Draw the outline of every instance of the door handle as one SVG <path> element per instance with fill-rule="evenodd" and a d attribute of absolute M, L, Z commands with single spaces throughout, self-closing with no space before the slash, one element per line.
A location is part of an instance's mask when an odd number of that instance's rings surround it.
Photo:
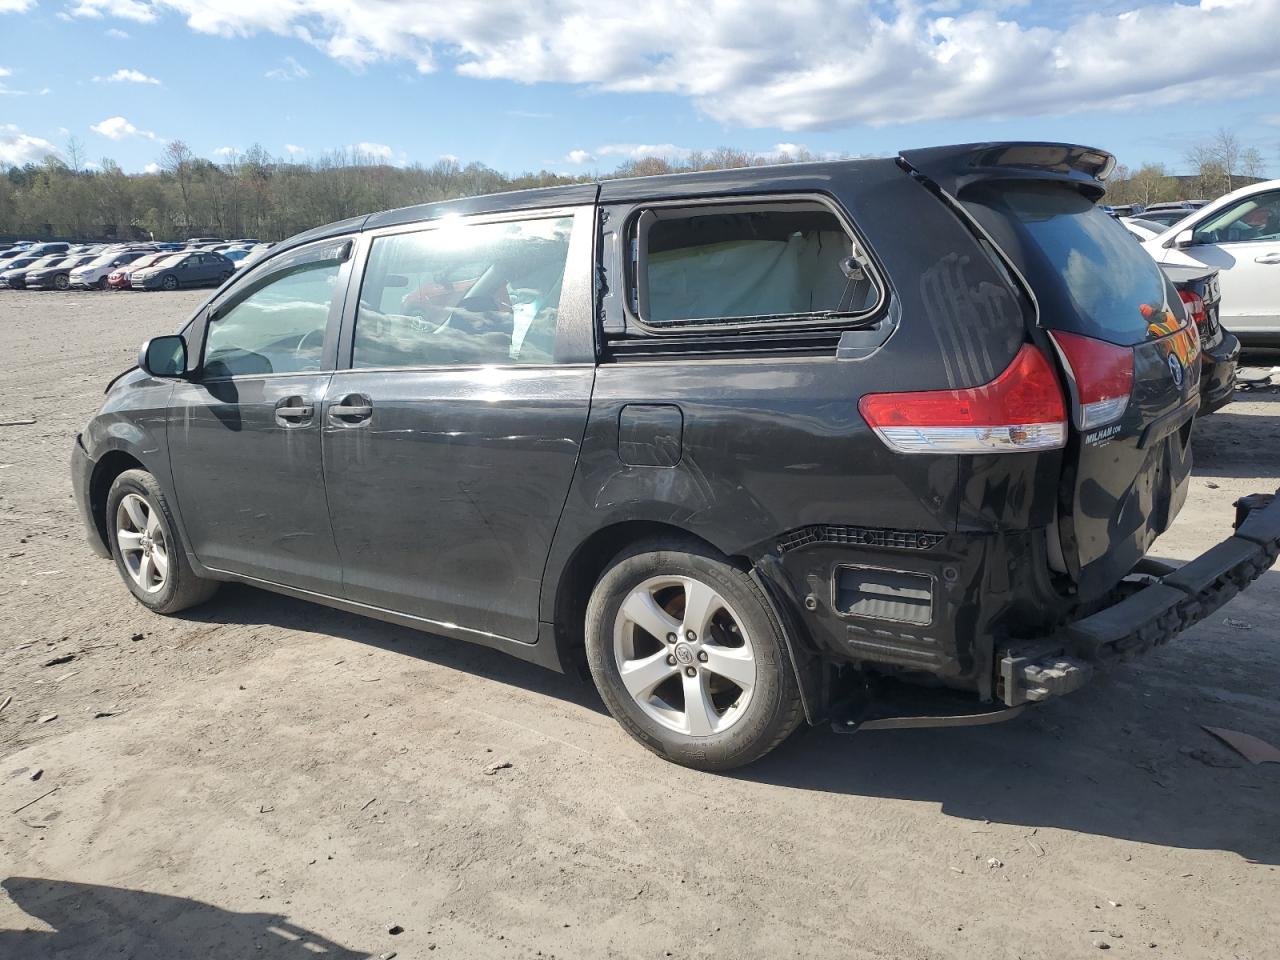
<path fill-rule="evenodd" d="M 306 402 L 302 396 L 294 395 L 280 400 L 275 406 L 275 414 L 277 421 L 287 426 L 296 426 L 310 421 L 314 415 L 314 406 Z"/>
<path fill-rule="evenodd" d="M 1280 264 L 1280 251 L 1276 252 L 1268 253 L 1255 258 L 1255 262 L 1261 264 Z"/>
<path fill-rule="evenodd" d="M 344 423 L 351 424 L 366 422 L 372 417 L 373 410 L 371 398 L 361 394 L 352 394 L 344 397 L 336 403 L 330 406 L 328 412 L 331 419 Z"/>

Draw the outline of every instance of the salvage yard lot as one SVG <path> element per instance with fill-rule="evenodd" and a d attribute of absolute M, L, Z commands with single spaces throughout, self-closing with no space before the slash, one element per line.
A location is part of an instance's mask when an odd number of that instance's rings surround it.
<path fill-rule="evenodd" d="M 0 422 L 0 488 L 0 703 L 0 822 L 0 958 L 51 957 L 620 957 L 1063 958 L 1096 952 L 1186 958 L 1274 957 L 1280 894 L 1280 765 L 1254 767 L 1200 730 L 1200 724 L 1238 729 L 1280 744 L 1280 573 L 1275 572 L 1175 643 L 1015 722 L 987 728 L 838 735 L 806 730 L 763 761 L 728 777 L 683 770 L 643 751 L 608 717 L 590 685 L 488 651 L 237 586 L 172 620 L 152 615 L 131 599 L 110 563 L 90 554 L 72 501 L 67 462 L 74 436 L 100 404 L 105 381 L 131 364 L 143 338 L 171 331 L 206 294 L 0 293 Z M 1280 395 L 1249 395 L 1196 427 L 1196 474 L 1184 512 L 1154 555 L 1185 560 L 1228 534 L 1234 498 L 1280 485 Z"/>

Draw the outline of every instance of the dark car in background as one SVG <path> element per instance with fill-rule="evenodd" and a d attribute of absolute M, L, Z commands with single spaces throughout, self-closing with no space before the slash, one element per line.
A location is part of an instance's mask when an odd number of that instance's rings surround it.
<path fill-rule="evenodd" d="M 156 290 L 175 290 L 181 288 L 220 285 L 235 273 L 235 264 L 220 253 L 205 251 L 193 251 L 168 258 L 152 266 L 136 269 L 131 272 L 131 289 Z"/>
<path fill-rule="evenodd" d="M 24 282 L 27 289 L 54 289 L 63 290 L 70 289 L 70 271 L 91 263 L 97 259 L 97 253 L 86 253 L 63 258 L 55 263 L 40 267 L 34 266 L 26 273 Z"/>
<path fill-rule="evenodd" d="M 1201 404 L 1198 415 L 1204 416 L 1219 409 L 1232 400 L 1241 346 L 1239 339 L 1221 325 L 1219 314 L 1221 298 L 1218 270 L 1211 267 L 1162 264 L 1161 268 L 1174 284 L 1188 316 L 1196 325 L 1201 341 Z"/>
<path fill-rule="evenodd" d="M 722 770 L 762 757 L 807 719 L 856 728 L 888 691 L 923 685 L 929 706 L 888 717 L 912 726 L 992 722 L 1082 687 L 1097 669 L 1148 650 L 1214 611 L 1269 567 L 1280 549 L 1280 502 L 1247 497 L 1221 543 L 1176 571 L 1146 558 L 1189 492 L 1193 419 L 1201 403 L 1200 341 L 1173 285 L 1120 224 L 1095 207 L 1115 160 L 1103 151 L 1063 144 L 992 143 L 904 151 L 896 157 L 603 181 L 430 204 L 354 218 L 284 241 L 202 304 L 177 334 L 150 340 L 72 447 L 72 483 L 94 550 L 113 559 L 128 590 L 148 609 L 169 615 L 211 598 L 220 581 L 237 581 L 486 646 L 562 671 L 585 661 L 609 711 L 642 744 L 674 762 Z"/>
<path fill-rule="evenodd" d="M 0 263 L 0 288 L 17 289 L 22 288 L 26 270 L 33 265 L 38 264 L 42 258 L 34 256 L 21 255 Z"/>
<path fill-rule="evenodd" d="M 0 273 L 0 285 L 12 289 L 25 289 L 27 276 L 33 272 L 39 273 L 47 269 L 54 268 L 69 258 L 64 254 L 58 253 L 51 255 L 24 257 L 12 262 L 9 268 Z"/>

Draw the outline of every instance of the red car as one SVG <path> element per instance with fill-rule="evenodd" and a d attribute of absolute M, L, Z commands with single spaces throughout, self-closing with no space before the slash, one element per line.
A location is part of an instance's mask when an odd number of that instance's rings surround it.
<path fill-rule="evenodd" d="M 172 250 L 157 254 L 148 255 L 121 267 L 112 272 L 107 278 L 107 286 L 113 289 L 131 289 L 131 275 L 134 270 L 147 268 L 176 255 Z"/>

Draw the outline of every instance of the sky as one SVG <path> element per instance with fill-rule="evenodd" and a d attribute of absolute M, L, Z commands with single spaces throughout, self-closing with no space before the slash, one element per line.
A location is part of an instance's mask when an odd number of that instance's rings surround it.
<path fill-rule="evenodd" d="M 0 167 L 66 154 L 70 138 L 78 139 L 89 162 L 111 157 L 130 172 L 154 168 L 165 140 L 182 139 L 198 154 L 217 160 L 259 143 L 272 155 L 306 160 L 343 147 L 395 164 L 478 161 L 508 174 L 541 168 L 570 173 L 610 170 L 629 157 L 647 154 L 676 157 L 728 145 L 765 154 L 885 155 L 910 147 L 998 139 L 1064 140 L 1104 148 L 1132 167 L 1150 160 L 1184 173 L 1186 147 L 1224 127 L 1262 153 L 1270 176 L 1280 176 L 1280 0 L 1076 0 L 541 0 L 0 0 Z"/>

